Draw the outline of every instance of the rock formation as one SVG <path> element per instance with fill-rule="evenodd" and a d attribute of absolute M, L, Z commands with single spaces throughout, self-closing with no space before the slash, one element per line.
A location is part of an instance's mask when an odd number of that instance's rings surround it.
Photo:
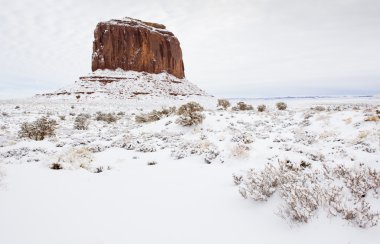
<path fill-rule="evenodd" d="M 81 77 L 74 84 L 52 93 L 38 95 L 44 97 L 60 97 L 80 99 L 107 98 L 108 99 L 127 99 L 139 97 L 176 97 L 180 98 L 185 96 L 208 96 L 205 92 L 192 83 L 185 79 L 184 66 L 182 58 L 182 53 L 178 39 L 161 24 L 151 23 L 129 18 L 125 18 L 120 20 L 112 20 L 104 22 L 100 22 L 97 26 L 94 33 L 95 39 L 93 43 L 92 68 L 93 72 L 86 76 Z"/>
<path fill-rule="evenodd" d="M 95 39 L 93 43 L 92 70 L 104 69 L 115 70 L 118 68 L 125 70 L 140 71 L 157 74 L 165 71 L 179 78 L 185 78 L 184 67 L 182 57 L 182 53 L 178 39 L 174 36 L 172 32 L 167 31 L 165 26 L 160 24 L 152 23 L 129 18 L 125 18 L 121 20 L 112 20 L 104 22 L 100 22 L 96 27 L 94 34 Z"/>

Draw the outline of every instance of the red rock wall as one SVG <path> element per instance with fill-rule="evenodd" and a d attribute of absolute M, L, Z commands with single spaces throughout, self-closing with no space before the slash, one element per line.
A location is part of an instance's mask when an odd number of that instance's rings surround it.
<path fill-rule="evenodd" d="M 131 19 L 113 20 L 99 23 L 96 28 L 94 33 L 95 39 L 93 43 L 92 70 L 103 69 L 108 69 L 113 70 L 120 68 L 124 70 L 143 71 L 150 73 L 160 73 L 165 71 L 179 78 L 185 78 L 184 67 L 182 57 L 182 53 L 178 39 L 171 32 L 167 31 L 163 25 Z"/>

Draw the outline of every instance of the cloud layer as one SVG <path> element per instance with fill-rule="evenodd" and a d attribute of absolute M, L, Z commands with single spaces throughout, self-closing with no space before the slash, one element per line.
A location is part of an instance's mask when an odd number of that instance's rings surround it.
<path fill-rule="evenodd" d="M 165 24 L 180 40 L 184 55 L 186 77 L 214 95 L 232 97 L 298 96 L 311 95 L 364 94 L 380 94 L 380 0 L 248 0 L 192 1 L 150 0 L 140 1 L 118 0 L 111 1 L 95 0 L 80 1 L 68 0 L 55 1 L 51 0 L 31 1 L 26 0 L 12 1 L 1 0 L 0 19 L 0 42 L 2 46 L 0 50 L 0 96 L 19 96 L 45 90 L 54 90 L 64 85 L 73 83 L 79 76 L 90 73 L 93 31 L 98 21 L 127 16 Z"/>

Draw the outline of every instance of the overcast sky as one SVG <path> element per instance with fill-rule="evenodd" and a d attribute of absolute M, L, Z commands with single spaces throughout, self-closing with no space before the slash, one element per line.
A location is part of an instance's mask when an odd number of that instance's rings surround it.
<path fill-rule="evenodd" d="M 126 16 L 163 24 L 179 38 L 184 58 L 186 77 L 191 81 L 212 94 L 225 97 L 262 97 L 285 96 L 330 95 L 368 95 L 380 93 L 380 0 L 222 0 L 218 1 L 204 0 L 132 0 L 54 0 L 0 0 L 0 98 L 21 97 L 44 91 L 53 91 L 61 87 L 72 83 L 80 76 L 85 75 L 91 71 L 91 59 L 93 32 L 97 22 Z"/>

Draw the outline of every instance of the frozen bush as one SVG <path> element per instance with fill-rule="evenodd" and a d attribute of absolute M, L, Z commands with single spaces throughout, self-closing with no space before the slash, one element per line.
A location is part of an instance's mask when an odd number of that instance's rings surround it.
<path fill-rule="evenodd" d="M 327 210 L 334 216 L 340 216 L 354 225 L 363 228 L 369 227 L 377 225 L 380 214 L 371 210 L 371 205 L 366 199 L 369 193 L 373 192 L 376 196 L 380 187 L 380 181 L 379 172 L 363 165 L 351 168 L 340 165 L 333 167 L 329 167 L 323 164 L 323 171 L 313 170 L 310 164 L 303 161 L 297 164 L 288 160 L 279 162 L 278 168 L 268 164 L 264 169 L 260 171 L 252 169 L 247 172 L 243 179 L 234 178 L 239 187 L 239 191 L 244 198 L 251 198 L 258 201 L 266 200 L 277 191 L 282 200 L 282 203 L 279 209 L 279 215 L 292 223 L 304 223 L 309 221 L 314 215 L 318 209 L 322 207 Z"/>
<path fill-rule="evenodd" d="M 175 113 L 176 111 L 176 107 L 171 107 L 167 108 L 163 108 L 162 110 L 156 111 L 158 110 L 153 110 L 152 112 L 144 114 L 138 115 L 136 115 L 135 120 L 135 121 L 139 123 L 143 123 L 157 121 L 165 117 L 167 117 Z"/>
<path fill-rule="evenodd" d="M 262 104 L 257 106 L 257 110 L 260 112 L 264 112 L 266 109 L 266 105 Z"/>
<path fill-rule="evenodd" d="M 237 105 L 233 107 L 232 110 L 237 111 L 253 110 L 253 106 L 245 103 L 243 102 L 239 102 L 236 104 Z"/>
<path fill-rule="evenodd" d="M 251 198 L 255 200 L 266 201 L 275 192 L 277 187 L 279 183 L 279 174 L 278 170 L 272 164 L 267 164 L 264 169 L 265 170 L 259 171 L 252 169 L 250 169 L 245 176 L 244 180 L 240 179 L 239 178 L 239 182 L 241 182 L 239 190 L 241 194 L 244 198 Z"/>
<path fill-rule="evenodd" d="M 227 108 L 231 106 L 230 102 L 228 100 L 224 99 L 218 99 L 217 107 L 222 109 L 227 110 Z"/>
<path fill-rule="evenodd" d="M 249 144 L 253 142 L 254 141 L 253 138 L 252 134 L 251 134 L 247 132 L 242 132 L 244 133 L 239 133 L 233 136 L 231 139 L 232 142 L 241 142 L 245 144 Z"/>
<path fill-rule="evenodd" d="M 325 111 L 327 109 L 323 106 L 317 106 L 311 109 L 319 112 Z"/>
<path fill-rule="evenodd" d="M 280 102 L 276 103 L 276 106 L 278 110 L 286 110 L 287 108 L 287 104 L 283 102 Z"/>
<path fill-rule="evenodd" d="M 80 114 L 75 118 L 74 125 L 74 129 L 81 130 L 87 130 L 90 123 L 90 115 L 88 114 Z"/>
<path fill-rule="evenodd" d="M 177 120 L 176 119 L 176 123 L 181 125 L 184 126 L 189 126 L 201 124 L 203 122 L 204 116 L 201 112 L 204 110 L 202 106 L 199 103 L 195 102 L 190 102 L 188 103 L 183 105 L 179 108 L 177 113 L 179 116 Z"/>
<path fill-rule="evenodd" d="M 235 145 L 234 145 L 231 150 L 231 154 L 233 157 L 240 158 L 248 158 L 249 154 L 249 152 L 250 148 L 243 144 L 239 143 Z"/>
<path fill-rule="evenodd" d="M 93 154 L 86 148 L 74 148 L 65 152 L 58 156 L 57 160 L 53 163 L 56 163 L 61 164 L 64 169 L 74 169 L 83 168 L 89 170 L 90 168 L 90 164 L 93 160 Z"/>
<path fill-rule="evenodd" d="M 113 123 L 117 121 L 118 119 L 115 115 L 111 113 L 107 113 L 97 112 L 96 115 L 95 119 L 98 121 L 103 121 L 109 123 Z"/>
<path fill-rule="evenodd" d="M 55 131 L 57 124 L 55 120 L 49 119 L 46 117 L 41 117 L 41 118 L 36 120 L 36 121 L 29 123 L 28 122 L 22 123 L 19 133 L 19 137 L 23 138 L 24 137 L 39 141 L 39 140 L 43 140 L 47 137 L 49 137 L 55 135 Z"/>

